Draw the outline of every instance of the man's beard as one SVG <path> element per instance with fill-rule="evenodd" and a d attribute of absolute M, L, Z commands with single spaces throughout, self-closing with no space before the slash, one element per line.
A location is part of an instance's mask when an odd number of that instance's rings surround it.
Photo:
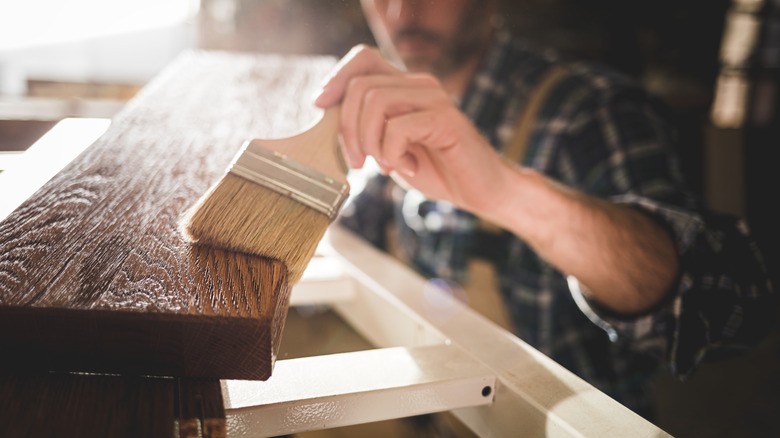
<path fill-rule="evenodd" d="M 428 72 L 440 78 L 444 78 L 456 71 L 481 50 L 485 44 L 484 37 L 474 32 L 469 32 L 464 35 L 458 36 L 450 41 L 438 34 L 423 28 L 410 26 L 399 30 L 393 38 L 396 45 L 405 38 L 414 38 L 419 39 L 438 47 L 439 53 L 437 57 L 422 56 L 408 56 L 402 60 L 408 70 L 414 72 Z"/>

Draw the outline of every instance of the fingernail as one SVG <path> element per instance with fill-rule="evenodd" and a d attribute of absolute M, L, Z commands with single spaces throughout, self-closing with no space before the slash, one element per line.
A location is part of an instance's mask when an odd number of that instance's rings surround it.
<path fill-rule="evenodd" d="M 400 169 L 396 169 L 400 172 L 405 176 L 412 178 L 413 177 L 416 175 L 416 171 L 414 169 L 404 168 L 398 168 Z"/>
<path fill-rule="evenodd" d="M 317 88 L 313 94 L 312 93 L 311 99 L 315 106 L 322 106 L 325 100 L 323 96 L 325 96 L 328 89 L 324 88 Z"/>
<path fill-rule="evenodd" d="M 416 175 L 417 167 L 418 167 L 416 159 L 412 155 L 406 154 L 401 159 L 401 164 L 397 170 L 403 174 L 408 177 L 413 177 Z"/>
<path fill-rule="evenodd" d="M 348 150 L 346 154 L 350 167 L 353 168 L 359 168 L 363 166 L 364 160 L 360 157 L 353 153 L 349 151 Z"/>
<path fill-rule="evenodd" d="M 347 147 L 342 134 L 339 131 L 338 135 L 338 139 L 341 149 L 343 155 L 347 163 L 350 168 L 358 168 L 362 165 L 356 157 L 352 150 Z"/>

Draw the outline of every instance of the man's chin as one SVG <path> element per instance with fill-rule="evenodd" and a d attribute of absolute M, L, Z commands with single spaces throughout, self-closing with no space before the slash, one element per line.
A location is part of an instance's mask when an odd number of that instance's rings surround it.
<path fill-rule="evenodd" d="M 429 58 L 425 57 L 408 57 L 403 59 L 402 59 L 405 67 L 409 72 L 422 73 L 434 73 L 434 64 Z"/>
<path fill-rule="evenodd" d="M 442 63 L 444 57 L 442 51 L 437 48 L 430 47 L 426 50 L 412 51 L 397 51 L 399 58 L 408 71 L 412 72 L 429 73 L 435 73 L 437 70 L 437 66 Z"/>
<path fill-rule="evenodd" d="M 441 48 L 436 44 L 426 40 L 414 39 L 409 38 L 399 41 L 395 46 L 396 52 L 407 68 L 421 71 L 430 71 L 435 63 L 441 56 Z"/>

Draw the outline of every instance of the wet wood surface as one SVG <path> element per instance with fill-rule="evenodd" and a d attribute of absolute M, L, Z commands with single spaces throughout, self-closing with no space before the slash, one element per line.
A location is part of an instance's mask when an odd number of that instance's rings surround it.
<path fill-rule="evenodd" d="M 184 54 L 166 68 L 115 117 L 107 132 L 0 224 L 0 351 L 4 351 L 0 368 L 10 370 L 67 371 L 208 378 L 268 379 L 282 334 L 290 293 L 283 264 L 262 257 L 191 246 L 182 240 L 176 228 L 179 216 L 221 176 L 244 140 L 252 138 L 282 138 L 299 132 L 317 118 L 319 112 L 310 105 L 312 93 L 333 64 L 331 58 L 240 55 L 192 51 Z"/>

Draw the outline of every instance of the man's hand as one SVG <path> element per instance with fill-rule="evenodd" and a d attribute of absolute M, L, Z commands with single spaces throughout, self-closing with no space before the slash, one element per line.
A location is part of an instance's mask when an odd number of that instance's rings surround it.
<path fill-rule="evenodd" d="M 339 62 L 332 77 L 326 82 L 321 93 L 315 100 L 316 105 L 323 108 L 341 103 L 341 139 L 347 161 L 351 167 L 362 167 L 367 156 L 373 156 L 384 172 L 421 191 L 430 198 L 447 200 L 467 210 L 478 213 L 495 205 L 497 188 L 501 186 L 503 161 L 467 118 L 461 113 L 437 79 L 431 75 L 407 73 L 397 69 L 384 60 L 377 50 L 366 46 L 357 46 Z"/>

